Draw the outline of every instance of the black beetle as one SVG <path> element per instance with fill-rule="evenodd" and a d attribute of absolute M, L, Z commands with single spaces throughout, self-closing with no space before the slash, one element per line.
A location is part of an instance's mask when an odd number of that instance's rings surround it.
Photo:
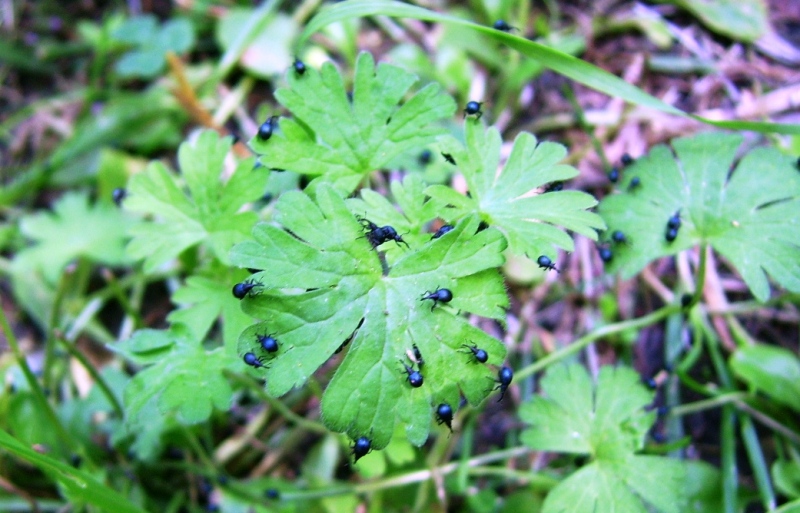
<path fill-rule="evenodd" d="M 354 464 L 362 457 L 371 452 L 371 445 L 372 441 L 366 436 L 362 436 L 357 439 L 351 447 L 354 458 Z"/>
<path fill-rule="evenodd" d="M 450 302 L 453 298 L 453 294 L 449 289 L 443 288 L 437 288 L 434 292 L 426 291 L 423 295 L 423 297 L 419 300 L 423 301 L 428 299 L 433 300 L 433 304 L 430 311 L 432 311 L 438 302 L 446 303 Z"/>
<path fill-rule="evenodd" d="M 235 284 L 232 290 L 233 295 L 238 299 L 243 299 L 248 295 L 252 296 L 255 292 L 254 289 L 262 285 L 261 283 L 251 279 L 249 279 L 243 282 Z"/>
<path fill-rule="evenodd" d="M 452 427 L 453 411 L 451 406 L 446 403 L 439 404 L 436 410 L 437 424 L 445 424 L 450 430 L 452 433 Z"/>
<path fill-rule="evenodd" d="M 488 353 L 484 350 L 479 348 L 475 345 L 470 346 L 465 344 L 461 345 L 470 351 L 474 357 L 477 362 L 484 363 L 488 360 Z"/>
<path fill-rule="evenodd" d="M 508 367 L 503 366 L 498 373 L 498 378 L 496 381 L 498 384 L 495 390 L 499 389 L 501 393 L 500 397 L 497 402 L 501 402 L 513 378 L 513 371 Z"/>
<path fill-rule="evenodd" d="M 476 119 L 480 119 L 483 115 L 481 108 L 483 102 L 469 101 L 466 105 L 464 112 L 464 117 L 469 116 L 475 115 Z"/>
<path fill-rule="evenodd" d="M 540 255 L 537 260 L 538 267 L 547 270 L 554 270 L 557 272 L 559 272 L 555 265 L 550 258 L 545 255 Z"/>

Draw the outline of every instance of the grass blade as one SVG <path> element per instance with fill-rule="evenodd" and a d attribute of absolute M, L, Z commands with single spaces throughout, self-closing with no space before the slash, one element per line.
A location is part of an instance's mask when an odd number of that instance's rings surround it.
<path fill-rule="evenodd" d="M 496 40 L 539 62 L 544 66 L 577 82 L 613 97 L 618 97 L 632 104 L 650 108 L 670 114 L 692 118 L 698 121 L 721 128 L 736 130 L 749 130 L 759 132 L 791 134 L 800 134 L 800 124 L 785 124 L 751 121 L 717 121 L 687 113 L 645 92 L 639 88 L 604 70 L 587 62 L 517 35 L 501 31 L 463 19 L 435 12 L 424 8 L 395 1 L 375 0 L 351 0 L 325 8 L 311 19 L 299 39 L 298 46 L 302 46 L 312 35 L 326 25 L 351 18 L 375 15 L 410 18 L 459 25 L 470 28 Z"/>
<path fill-rule="evenodd" d="M 89 475 L 49 456 L 37 452 L 27 447 L 18 440 L 4 431 L 0 430 L 0 447 L 9 452 L 35 465 L 44 472 L 58 481 L 69 491 L 70 498 L 80 498 L 104 511 L 119 513 L 145 513 L 145 511 L 129 501 L 126 497 L 99 482 Z"/>
<path fill-rule="evenodd" d="M 770 472 L 766 462 L 764 456 L 756 431 L 751 418 L 747 415 L 741 415 L 740 420 L 742 437 L 753 471 L 755 479 L 763 505 L 766 511 L 771 511 L 775 509 L 776 505 L 776 499 L 770 478 Z"/>

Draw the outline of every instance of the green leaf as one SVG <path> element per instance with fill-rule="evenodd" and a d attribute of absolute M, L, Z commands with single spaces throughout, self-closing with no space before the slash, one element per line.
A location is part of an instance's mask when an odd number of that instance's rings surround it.
<path fill-rule="evenodd" d="M 397 424 L 404 424 L 410 442 L 420 446 L 428 436 L 434 406 L 444 401 L 457 406 L 461 392 L 472 405 L 482 401 L 492 389 L 493 369 L 473 363 L 471 355 L 460 352 L 462 344 L 473 343 L 489 352 L 489 365 L 502 365 L 506 347 L 455 313 L 458 309 L 469 312 L 478 304 L 476 296 L 484 295 L 479 313 L 501 316 L 508 302 L 500 275 L 494 270 L 503 263 L 504 238 L 496 229 L 478 230 L 479 220 L 471 215 L 446 236 L 401 250 L 400 254 L 384 274 L 379 255 L 365 238 L 360 224 L 331 185 L 321 184 L 315 201 L 298 191 L 284 193 L 277 203 L 275 219 L 283 228 L 262 223 L 253 230 L 255 240 L 243 242 L 233 249 L 231 259 L 239 266 L 267 270 L 253 276 L 262 283 L 261 294 L 243 299 L 244 312 L 264 321 L 244 330 L 239 341 L 239 354 L 251 351 L 261 354 L 255 335 L 270 333 L 279 341 L 280 349 L 266 364 L 267 391 L 278 396 L 305 382 L 352 335 L 342 362 L 322 398 L 322 420 L 331 430 L 347 432 L 351 437 L 372 436 L 374 448 L 386 447 Z M 409 361 L 407 354 L 416 343 L 425 359 L 423 387 L 411 388 L 398 360 Z M 452 290 L 453 302 L 431 309 L 431 301 L 421 301 L 422 294 L 443 287 Z M 391 241 L 377 248 L 397 246 Z"/>
<path fill-rule="evenodd" d="M 183 53 L 189 50 L 194 44 L 194 32 L 191 23 L 184 19 L 172 19 L 159 28 L 155 16 L 151 15 L 144 15 L 127 20 L 114 30 L 112 37 L 118 41 L 134 45 L 134 50 L 127 53 L 116 63 L 116 72 L 123 77 L 138 77 L 151 78 L 159 74 L 166 64 L 165 56 L 167 52 Z"/>
<path fill-rule="evenodd" d="M 20 231 L 27 237 L 35 241 L 34 245 L 19 252 L 14 260 L 13 268 L 21 273 L 26 273 L 33 269 L 42 273 L 50 284 L 54 284 L 62 274 L 65 265 L 76 258 L 85 257 L 97 263 L 115 266 L 128 264 L 131 260 L 125 256 L 126 231 L 134 222 L 110 204 L 100 203 L 90 206 L 88 195 L 76 192 L 69 192 L 54 203 L 52 212 L 40 212 L 23 218 L 20 223 Z"/>
<path fill-rule="evenodd" d="M 685 464 L 686 468 L 686 481 L 685 488 L 688 499 L 686 511 L 696 513 L 714 513 L 723 511 L 723 498 L 720 492 L 722 482 L 720 470 L 707 462 L 696 460 L 686 460 Z M 742 504 L 746 504 L 746 501 L 740 499 Z M 740 495 L 745 491 L 740 489 Z"/>
<path fill-rule="evenodd" d="M 705 0 L 701 1 L 681 0 L 672 0 L 668 3 L 675 4 L 691 12 L 713 31 L 740 41 L 750 42 L 754 41 L 764 34 L 768 28 L 767 7 L 764 1 L 760 0 Z"/>
<path fill-rule="evenodd" d="M 203 275 L 188 277 L 185 286 L 175 291 L 172 296 L 172 301 L 185 306 L 170 313 L 167 319 L 172 323 L 181 323 L 189 328 L 196 339 L 204 339 L 215 322 L 222 314 L 222 337 L 227 351 L 231 356 L 236 356 L 236 343 L 241 332 L 253 319 L 242 312 L 239 302 L 231 293 L 231 284 L 244 281 L 248 275 L 242 272 L 231 273 L 227 268 L 215 266 Z"/>
<path fill-rule="evenodd" d="M 12 454 L 31 463 L 58 482 L 72 499 L 80 499 L 107 512 L 132 513 L 142 513 L 145 511 L 131 502 L 126 497 L 100 482 L 86 472 L 76 469 L 49 456 L 36 451 L 28 447 L 4 431 L 0 430 L 0 447 Z"/>
<path fill-rule="evenodd" d="M 151 329 L 143 329 L 135 332 L 129 339 L 121 341 L 115 344 L 106 345 L 109 349 L 122 355 L 129 360 L 139 365 L 146 365 L 156 363 L 162 360 L 171 353 L 176 342 L 173 334 L 168 331 Z"/>
<path fill-rule="evenodd" d="M 298 31 L 298 26 L 292 17 L 279 13 L 264 26 L 243 52 L 240 59 L 241 64 L 244 68 L 257 76 L 264 78 L 271 78 L 287 69 L 292 63 L 294 58 L 291 52 L 291 44 L 294 40 Z M 241 33 L 243 27 L 254 17 L 255 9 L 233 8 L 228 10 L 216 27 L 215 36 L 220 46 L 226 51 L 233 47 Z"/>
<path fill-rule="evenodd" d="M 357 60 L 351 102 L 348 98 L 342 78 L 332 63 L 325 63 L 320 72 L 309 67 L 302 76 L 291 70 L 286 75 L 290 88 L 276 91 L 277 100 L 292 113 L 293 118 L 280 118 L 279 130 L 266 141 L 255 137 L 250 142 L 253 149 L 261 155 L 260 160 L 265 166 L 311 175 L 321 175 L 349 194 L 366 174 L 383 167 L 396 156 L 408 150 L 422 148 L 445 130 L 432 125 L 435 121 L 453 115 L 456 107 L 454 101 L 435 84 L 429 84 L 407 99 L 407 93 L 418 77 L 383 62 L 376 67 L 371 54 L 363 52 Z"/>
<path fill-rule="evenodd" d="M 389 225 L 396 229 L 406 243 L 413 247 L 421 246 L 431 240 L 433 234 L 423 231 L 426 224 L 437 217 L 437 210 L 436 205 L 426 199 L 424 192 L 424 184 L 420 178 L 412 175 L 407 175 L 403 182 L 393 181 L 390 186 L 394 200 L 401 209 L 402 213 L 398 211 L 397 207 L 383 195 L 368 189 L 361 189 L 359 198 L 348 198 L 346 202 L 349 210 L 357 215 L 368 219 L 379 226 Z M 397 244 L 387 244 L 380 249 L 385 252 L 387 261 L 391 264 L 406 254 L 405 247 Z"/>
<path fill-rule="evenodd" d="M 363 16 L 378 15 L 413 18 L 469 27 L 474 31 L 492 38 L 539 62 L 544 66 L 577 82 L 613 97 L 619 97 L 630 103 L 672 114 L 691 118 L 704 123 L 727 129 L 794 134 L 800 133 L 800 124 L 782 124 L 751 121 L 719 121 L 688 114 L 673 106 L 666 103 L 618 77 L 582 60 L 537 42 L 528 40 L 520 35 L 504 32 L 463 19 L 438 13 L 430 10 L 396 1 L 380 0 L 350 0 L 350 1 L 327 6 L 309 21 L 300 37 L 298 46 L 302 46 L 312 35 L 326 25 L 340 21 Z"/>
<path fill-rule="evenodd" d="M 783 460 L 775 461 L 771 467 L 771 471 L 776 488 L 784 495 L 789 498 L 794 499 L 800 498 L 800 463 L 795 459 Z"/>
<path fill-rule="evenodd" d="M 131 44 L 140 45 L 145 45 L 150 41 L 158 30 L 157 18 L 153 15 L 144 15 L 131 18 L 125 21 L 112 32 L 112 37 L 118 41 Z"/>
<path fill-rule="evenodd" d="M 800 412 L 800 361 L 795 354 L 784 348 L 760 344 L 747 346 L 739 349 L 731 356 L 730 363 L 732 371 L 741 379 L 756 390 L 763 392 L 770 396 L 775 400 Z"/>
<path fill-rule="evenodd" d="M 206 243 L 221 262 L 228 263 L 228 253 L 234 244 L 247 238 L 250 230 L 258 218 L 254 212 L 238 212 L 244 205 L 261 197 L 269 174 L 264 168 L 254 169 L 254 159 L 247 159 L 240 162 L 226 184 L 220 178 L 225 160 L 231 145 L 230 138 L 220 139 L 215 131 L 204 131 L 195 142 L 182 144 L 179 150 L 178 159 L 188 193 L 182 189 L 179 181 L 159 162 L 152 163 L 145 172 L 135 175 L 130 181 L 128 197 L 125 202 L 125 208 L 154 215 L 159 220 L 141 224 L 131 230 L 134 237 L 128 247 L 129 254 L 137 258 L 145 258 L 145 271 L 150 272 L 177 256 L 185 250 L 201 242 Z"/>
<path fill-rule="evenodd" d="M 654 394 L 641 385 L 639 375 L 629 368 L 601 367 L 596 386 L 581 365 L 562 365 L 550 368 L 540 384 L 545 397 L 537 397 L 520 407 L 520 418 L 533 426 L 522 433 L 521 442 L 536 450 L 586 454 L 592 456 L 592 461 L 555 487 L 546 498 L 543 511 L 547 513 L 563 511 L 595 513 L 621 511 L 646 513 L 645 503 L 659 512 L 680 513 L 684 498 L 685 470 L 680 462 L 659 457 L 635 455 L 636 451 L 642 448 L 645 436 L 655 419 L 654 412 L 646 412 L 644 408 L 652 402 Z"/>
<path fill-rule="evenodd" d="M 583 192 L 566 190 L 544 193 L 539 189 L 551 182 L 568 180 L 578 174 L 577 169 L 560 163 L 566 155 L 565 147 L 557 143 L 547 142 L 539 143 L 533 134 L 522 132 L 516 138 L 510 155 L 501 173 L 497 174 L 502 141 L 499 131 L 493 127 L 487 129 L 478 120 L 466 120 L 465 125 L 466 148 L 452 136 L 445 136 L 440 141 L 442 151 L 451 155 L 466 179 L 471 197 L 461 196 L 448 187 L 438 185 L 430 186 L 426 191 L 442 212 L 441 216 L 449 219 L 458 218 L 469 213 L 477 213 L 489 224 L 498 228 L 506 235 L 511 251 L 535 258 L 542 254 L 552 254 L 553 246 L 572 251 L 574 247 L 572 238 L 555 225 L 560 225 L 591 238 L 597 238 L 596 229 L 606 227 L 599 216 L 586 210 L 597 203 L 593 197 Z"/>
<path fill-rule="evenodd" d="M 674 254 L 698 244 L 709 244 L 734 265 L 757 299 L 765 301 L 770 293 L 767 272 L 782 286 L 792 291 L 800 292 L 800 267 L 798 263 L 798 245 L 800 241 L 800 178 L 792 158 L 781 154 L 773 148 L 756 148 L 742 158 L 731 175 L 730 170 L 742 137 L 719 133 L 704 133 L 693 137 L 673 140 L 672 149 L 660 144 L 626 170 L 620 189 L 625 191 L 634 177 L 639 177 L 641 185 L 632 191 L 610 195 L 602 201 L 599 210 L 611 230 L 621 230 L 630 240 L 630 244 L 617 246 L 609 271 L 620 271 L 623 277 L 630 278 L 653 259 Z M 679 210 L 682 222 L 677 238 L 671 243 L 665 240 L 666 221 Z"/>
<path fill-rule="evenodd" d="M 136 347 L 154 346 L 160 348 L 168 346 L 165 338 L 169 336 L 169 353 L 162 355 L 157 363 L 138 373 L 125 388 L 126 424 L 137 424 L 145 420 L 142 416 L 147 411 L 146 407 L 151 400 L 155 400 L 159 412 L 163 415 L 174 413 L 181 424 L 195 424 L 207 420 L 214 408 L 227 411 L 232 401 L 232 389 L 222 374 L 225 369 L 240 369 L 243 364 L 220 348 L 208 351 L 184 329 L 174 327 L 168 332 L 156 332 L 152 330 L 145 330 L 134 335 Z"/>

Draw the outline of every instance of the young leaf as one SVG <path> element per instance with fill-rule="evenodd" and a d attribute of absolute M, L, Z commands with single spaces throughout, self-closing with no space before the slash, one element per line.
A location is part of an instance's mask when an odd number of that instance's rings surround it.
<path fill-rule="evenodd" d="M 532 426 L 521 434 L 521 442 L 537 450 L 585 454 L 591 456 L 592 461 L 555 487 L 546 498 L 543 513 L 554 513 L 563 511 L 594 513 L 620 511 L 644 513 L 648 510 L 643 502 L 659 512 L 680 513 L 684 499 L 684 468 L 679 462 L 660 457 L 635 455 L 635 451 L 642 448 L 645 435 L 655 420 L 655 412 L 647 413 L 644 408 L 652 402 L 654 394 L 641 385 L 639 376 L 630 368 L 602 367 L 595 387 L 585 369 L 579 365 L 550 367 L 541 384 L 545 397 L 537 397 L 520 408 L 520 417 Z"/>
<path fill-rule="evenodd" d="M 236 343 L 242 330 L 252 322 L 251 318 L 242 312 L 239 300 L 232 295 L 231 284 L 244 281 L 247 275 L 240 271 L 233 272 L 228 268 L 217 265 L 200 275 L 188 277 L 185 286 L 175 291 L 172 296 L 172 301 L 185 306 L 170 313 L 167 319 L 172 323 L 179 323 L 188 327 L 196 339 L 201 340 L 205 338 L 209 330 L 221 315 L 222 319 L 222 338 L 228 354 L 236 356 Z"/>
<path fill-rule="evenodd" d="M 794 292 L 800 291 L 800 268 L 797 255 L 800 238 L 800 176 L 791 157 L 783 155 L 773 148 L 757 148 L 742 158 L 734 171 L 730 170 L 742 138 L 738 135 L 705 133 L 692 137 L 673 140 L 672 149 L 663 145 L 655 146 L 648 156 L 639 159 L 627 169 L 621 187 L 627 192 L 607 196 L 598 209 L 611 230 L 621 230 L 630 240 L 630 244 L 617 246 L 609 271 L 620 271 L 623 277 L 631 278 L 653 259 L 674 254 L 698 244 L 709 244 L 733 264 L 758 300 L 765 301 L 769 295 L 768 273 L 782 286 Z M 665 239 L 667 220 L 676 213 L 680 213 L 681 223 L 676 239 L 670 242 Z M 634 177 L 639 178 L 640 186 L 627 191 Z"/>
<path fill-rule="evenodd" d="M 348 97 L 342 78 L 332 64 L 326 63 L 319 72 L 310 68 L 301 76 L 289 69 L 286 76 L 290 88 L 277 90 L 275 95 L 279 102 L 293 114 L 294 118 L 282 118 L 279 123 L 280 129 L 265 141 L 255 136 L 250 143 L 265 166 L 311 175 L 323 175 L 345 193 L 351 193 L 364 175 L 382 167 L 396 156 L 410 149 L 423 148 L 445 130 L 431 124 L 436 121 L 453 115 L 456 103 L 434 83 L 428 84 L 398 107 L 417 77 L 396 67 L 382 63 L 376 67 L 371 55 L 365 52 L 360 54 L 356 63 L 352 101 Z"/>
<path fill-rule="evenodd" d="M 20 227 L 21 233 L 37 242 L 34 246 L 20 251 L 14 261 L 14 273 L 42 272 L 49 283 L 54 284 L 62 272 L 66 264 L 78 257 L 86 257 L 93 261 L 109 265 L 118 265 L 130 263 L 125 254 L 124 247 L 127 237 L 126 230 L 133 222 L 112 206 L 100 203 L 90 207 L 87 195 L 80 193 L 67 193 L 54 204 L 52 212 L 42 212 L 23 218 Z"/>
<path fill-rule="evenodd" d="M 116 64 L 116 69 L 120 76 L 152 78 L 159 74 L 166 64 L 165 56 L 167 52 L 182 53 L 188 51 L 194 44 L 194 32 L 190 22 L 183 19 L 173 19 L 159 28 L 155 16 L 146 15 L 132 18 L 126 21 L 114 31 L 113 36 L 116 40 L 134 45 L 134 49 L 124 55 Z"/>
<path fill-rule="evenodd" d="M 474 405 L 489 394 L 495 370 L 476 363 L 470 354 L 459 352 L 464 344 L 475 344 L 488 352 L 490 365 L 501 365 L 506 347 L 453 312 L 456 308 L 501 318 L 508 301 L 500 275 L 494 269 L 502 264 L 505 241 L 496 229 L 478 231 L 479 221 L 473 215 L 463 220 L 449 235 L 406 250 L 384 274 L 379 255 L 364 236 L 364 230 L 331 185 L 320 185 L 315 202 L 303 192 L 286 192 L 276 204 L 276 219 L 284 229 L 266 224 L 257 225 L 253 232 L 255 240 L 238 244 L 232 251 L 232 261 L 239 266 L 267 270 L 254 276 L 262 284 L 260 294 L 243 299 L 244 312 L 264 321 L 244 330 L 239 341 L 239 353 L 253 352 L 266 358 L 267 391 L 278 396 L 303 383 L 350 338 L 344 358 L 322 398 L 322 421 L 334 431 L 346 431 L 351 437 L 370 436 L 374 449 L 386 447 L 397 424 L 404 423 L 410 442 L 420 446 L 427 438 L 434 405 L 444 402 L 457 405 L 460 391 Z M 400 361 L 412 364 L 407 354 L 416 343 L 425 361 L 421 368 L 425 384 L 412 389 Z M 452 290 L 453 301 L 432 308 L 432 301 L 421 301 L 424 293 L 442 287 Z M 280 343 L 274 357 L 260 350 L 256 335 L 272 334 Z M 479 310 L 474 297 L 484 296 Z"/>
<path fill-rule="evenodd" d="M 393 227 L 406 243 L 413 247 L 421 246 L 431 240 L 432 234 L 423 231 L 426 223 L 437 217 L 435 206 L 429 201 L 425 202 L 424 184 L 419 177 L 408 175 L 403 182 L 395 181 L 391 182 L 391 189 L 394 199 L 402 209 L 402 214 L 398 211 L 397 207 L 383 195 L 369 189 L 361 189 L 359 198 L 348 198 L 346 202 L 351 212 L 374 223 L 380 227 L 387 225 Z M 391 264 L 406 254 L 406 247 L 391 243 L 380 247 L 385 252 L 387 261 Z"/>
<path fill-rule="evenodd" d="M 695 2 L 684 0 L 670 0 L 669 2 L 689 11 L 696 16 L 713 31 L 741 41 L 752 42 L 762 36 L 770 28 L 766 3 L 760 0 L 715 0 L 699 2 Z"/>
<path fill-rule="evenodd" d="M 440 143 L 443 152 L 451 155 L 467 181 L 470 197 L 460 196 L 449 187 L 434 185 L 427 188 L 426 193 L 432 197 L 432 202 L 451 219 L 459 218 L 469 213 L 478 213 L 490 226 L 495 226 L 504 233 L 513 252 L 535 258 L 543 254 L 552 254 L 552 245 L 571 251 L 574 247 L 571 237 L 555 225 L 560 225 L 568 229 L 596 239 L 596 228 L 604 228 L 602 218 L 586 210 L 597 203 L 593 197 L 580 191 L 558 191 L 543 193 L 535 190 L 552 182 L 568 180 L 579 174 L 575 168 L 560 163 L 566 155 L 566 149 L 560 144 L 549 142 L 538 143 L 532 134 L 522 132 L 515 139 L 511 154 L 501 173 L 497 173 L 500 160 L 501 135 L 495 127 L 486 129 L 477 120 L 466 120 L 465 125 L 466 148 L 452 136 L 441 138 Z"/>
<path fill-rule="evenodd" d="M 800 411 L 800 360 L 793 352 L 785 348 L 758 344 L 743 347 L 734 352 L 730 359 L 731 370 L 751 387 L 764 393 L 778 402 Z"/>
<path fill-rule="evenodd" d="M 161 219 L 150 223 L 143 223 L 131 230 L 134 237 L 128 247 L 129 253 L 137 258 L 145 258 L 145 272 L 152 272 L 155 268 L 176 257 L 184 250 L 201 242 L 208 243 L 216 256 L 222 263 L 228 263 L 228 252 L 235 243 L 246 239 L 257 218 L 254 212 L 238 212 L 242 206 L 261 197 L 268 178 L 266 169 L 254 169 L 254 159 L 247 159 L 241 162 L 226 183 L 220 181 L 224 160 L 230 149 L 230 139 L 220 139 L 215 131 L 204 131 L 195 142 L 181 144 L 178 157 L 182 174 L 190 195 L 186 194 L 175 177 L 159 162 L 152 163 L 144 173 L 139 173 L 131 179 L 125 207 L 135 211 L 146 212 Z"/>
<path fill-rule="evenodd" d="M 136 340 L 135 347 L 169 348 L 169 352 L 161 356 L 157 363 L 136 374 L 125 390 L 124 399 L 127 413 L 126 424 L 137 424 L 143 421 L 142 415 L 151 400 L 155 400 L 161 414 L 175 413 L 179 422 L 183 424 L 194 424 L 206 420 L 214 408 L 226 410 L 230 407 L 233 391 L 221 372 L 226 369 L 239 369 L 244 365 L 221 348 L 208 351 L 182 326 L 176 325 L 168 332 L 158 332 L 154 330 L 145 330 L 134 335 Z"/>

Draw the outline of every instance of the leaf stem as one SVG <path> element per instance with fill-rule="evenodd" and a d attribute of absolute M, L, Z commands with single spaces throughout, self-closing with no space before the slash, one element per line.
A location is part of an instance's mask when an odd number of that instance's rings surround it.
<path fill-rule="evenodd" d="M 579 125 L 589 136 L 592 144 L 601 161 L 604 170 L 608 170 L 612 167 L 607 158 L 602 145 L 597 137 L 593 126 L 588 123 L 583 109 L 577 100 L 572 86 L 570 82 L 565 82 L 562 88 L 562 92 L 574 110 Z"/>
<path fill-rule="evenodd" d="M 246 24 L 238 31 L 235 39 L 222 56 L 212 76 L 212 82 L 216 84 L 222 81 L 242 56 L 247 48 L 258 35 L 263 32 L 264 28 L 269 24 L 278 8 L 279 8 L 283 0 L 272 0 L 264 3 L 256 9 L 249 18 Z"/>
<path fill-rule="evenodd" d="M 747 397 L 747 392 L 733 392 L 706 399 L 674 407 L 668 411 L 671 416 L 682 416 L 719 407 L 739 401 Z"/>
<path fill-rule="evenodd" d="M 203 467 L 204 467 L 215 476 L 219 475 L 219 474 L 213 461 L 200 442 L 197 437 L 188 426 L 182 426 L 183 433 L 187 441 L 199 459 Z"/>
<path fill-rule="evenodd" d="M 764 458 L 763 452 L 751 418 L 747 415 L 741 415 L 740 421 L 741 427 L 741 435 L 751 466 L 763 505 L 766 511 L 773 511 L 776 506 L 776 500 L 772 484 L 769 477 L 770 473 Z"/>
<path fill-rule="evenodd" d="M 757 421 L 785 437 L 798 447 L 800 447 L 800 434 L 799 434 L 766 414 L 752 407 L 748 404 L 742 401 L 738 401 L 734 403 L 737 408 Z"/>
<path fill-rule="evenodd" d="M 309 431 L 322 434 L 326 434 L 330 432 L 325 426 L 317 422 L 309 420 L 295 413 L 278 399 L 271 396 L 264 391 L 262 386 L 249 376 L 225 370 L 224 372 L 226 376 L 243 385 L 254 392 L 258 397 L 267 402 L 281 415 L 291 422 Z"/>
<path fill-rule="evenodd" d="M 284 500 L 307 500 L 354 493 L 369 493 L 386 489 L 403 486 L 424 481 L 430 479 L 434 471 L 442 475 L 453 473 L 461 467 L 462 462 L 453 462 L 432 469 L 416 471 L 401 475 L 356 485 L 282 494 Z M 523 456 L 533 452 L 531 448 L 523 447 L 516 448 L 493 452 L 472 458 L 465 464 L 469 467 L 479 467 L 487 463 Z M 556 481 L 550 482 L 548 477 L 530 473 L 527 477 L 533 482 L 535 475 L 539 479 L 538 484 L 554 486 Z M 483 471 L 478 471 L 478 475 L 482 475 Z"/>
<path fill-rule="evenodd" d="M 704 288 L 709 248 L 707 244 L 702 244 L 700 247 L 700 259 L 695 279 L 695 289 L 691 299 L 690 305 L 692 306 L 696 304 L 701 300 Z"/>
<path fill-rule="evenodd" d="M 49 317 L 47 321 L 47 330 L 45 336 L 45 352 L 43 366 L 42 385 L 45 390 L 51 389 L 50 382 L 50 368 L 52 365 L 55 357 L 54 352 L 55 345 L 54 340 L 54 333 L 58 323 L 58 313 L 61 307 L 66 290 L 66 283 L 72 273 L 68 270 L 64 270 L 61 274 L 51 308 Z"/>
<path fill-rule="evenodd" d="M 41 409 L 50 420 L 50 428 L 54 429 L 61 440 L 65 447 L 71 450 L 80 446 L 70 435 L 61 422 L 50 403 L 46 399 L 43 389 L 31 370 L 6 317 L 4 309 L 0 308 L 0 322 L 5 333 L 6 339 L 22 371 L 27 383 L 31 390 L 35 401 Z"/>
<path fill-rule="evenodd" d="M 562 360 L 580 351 L 593 342 L 601 338 L 630 329 L 638 329 L 655 323 L 681 310 L 680 305 L 672 304 L 663 307 L 645 316 L 603 326 L 589 333 L 578 339 L 571 344 L 548 355 L 536 362 L 516 372 L 516 378 L 521 379 L 540 371 L 552 364 Z"/>
<path fill-rule="evenodd" d="M 748 314 L 765 309 L 770 306 L 786 303 L 797 303 L 800 299 L 800 294 L 786 293 L 779 296 L 774 297 L 764 302 L 760 302 L 755 300 L 733 303 L 714 309 L 710 308 L 706 310 L 708 315 L 737 315 Z"/>
<path fill-rule="evenodd" d="M 70 355 L 78 360 L 81 364 L 89 373 L 99 387 L 101 391 L 106 397 L 117 415 L 120 419 L 124 419 L 124 410 L 121 404 L 105 380 L 100 374 L 95 367 L 79 349 L 74 346 L 74 341 L 69 341 L 62 334 L 57 334 L 55 339 L 63 344 L 65 348 Z"/>
<path fill-rule="evenodd" d="M 732 406 L 728 405 L 723 407 L 722 415 L 721 434 L 721 442 L 722 456 L 721 461 L 723 508 L 724 513 L 735 513 L 737 510 L 737 483 L 738 475 L 735 458 L 735 423 L 736 417 Z"/>
<path fill-rule="evenodd" d="M 511 480 L 517 480 L 527 482 L 534 489 L 538 491 L 548 491 L 555 487 L 559 482 L 557 479 L 540 473 L 518 470 L 505 467 L 489 467 L 482 466 L 469 469 L 469 473 L 474 476 L 499 476 Z"/>

